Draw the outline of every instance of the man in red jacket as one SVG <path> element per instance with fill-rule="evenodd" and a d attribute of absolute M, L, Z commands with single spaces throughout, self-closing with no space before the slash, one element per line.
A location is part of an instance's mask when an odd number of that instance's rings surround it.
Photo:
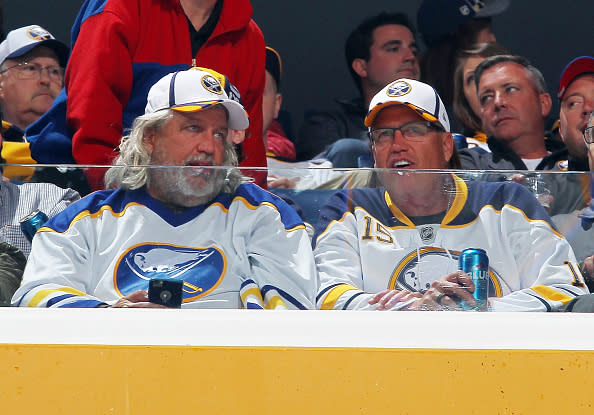
<path fill-rule="evenodd" d="M 252 19 L 252 6 L 248 0 L 86 0 L 72 29 L 72 54 L 67 68 L 65 84 L 67 95 L 67 121 L 74 134 L 72 140 L 72 154 L 78 164 L 110 164 L 117 154 L 116 150 L 124 129 L 129 128 L 134 118 L 143 113 L 149 87 L 167 73 L 193 66 L 208 67 L 226 75 L 238 89 L 250 117 L 250 128 L 243 146 L 243 161 L 239 166 L 266 167 L 266 161 L 262 135 L 262 96 L 264 87 L 265 45 L 261 31 Z M 103 170 L 88 174 L 93 188 L 103 188 Z M 265 185 L 264 176 L 256 179 Z"/>

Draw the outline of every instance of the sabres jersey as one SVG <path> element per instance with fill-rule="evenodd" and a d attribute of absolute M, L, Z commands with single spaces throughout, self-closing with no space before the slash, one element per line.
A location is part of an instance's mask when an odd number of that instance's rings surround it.
<path fill-rule="evenodd" d="M 458 257 L 465 248 L 483 248 L 489 257 L 489 309 L 495 311 L 549 311 L 559 309 L 576 296 L 588 293 L 570 246 L 563 236 L 556 231 L 546 212 L 527 189 L 514 182 L 466 182 L 454 175 L 455 195 L 447 211 L 437 220 L 418 226 L 396 206 L 385 189 L 362 189 L 344 190 L 333 196 L 321 212 L 314 252 L 320 280 L 320 288 L 317 298 L 317 307 L 323 309 L 375 309 L 368 302 L 372 295 L 386 289 L 401 289 L 419 292 L 425 292 L 434 281 L 458 269 Z"/>
<path fill-rule="evenodd" d="M 23 283 L 13 298 L 13 305 L 39 307 L 95 307 L 104 303 L 112 304 L 122 297 L 140 289 L 147 289 L 149 280 L 153 278 L 183 279 L 183 308 L 243 308 L 308 309 L 314 307 L 317 279 L 310 241 L 302 221 L 293 209 L 277 197 L 252 184 L 241 184 L 234 195 L 221 194 L 207 204 L 193 207 L 176 214 L 142 189 L 130 191 L 114 190 L 95 192 L 55 217 L 39 230 L 33 242 L 32 252 L 23 277 Z"/>

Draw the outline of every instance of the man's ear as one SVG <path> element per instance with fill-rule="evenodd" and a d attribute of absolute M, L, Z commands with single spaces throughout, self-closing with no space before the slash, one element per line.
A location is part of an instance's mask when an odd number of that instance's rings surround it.
<path fill-rule="evenodd" d="M 543 118 L 548 116 L 550 112 L 552 107 L 552 103 L 551 96 L 547 93 L 540 93 L 539 96 L 539 100 L 541 107 L 541 113 Z"/>
<path fill-rule="evenodd" d="M 444 157 L 445 164 L 446 166 L 450 163 L 449 162 L 453 155 L 454 149 L 454 143 L 452 135 L 450 132 L 444 132 L 442 136 L 442 146 Z"/>
<path fill-rule="evenodd" d="M 364 59 L 360 58 L 355 58 L 357 59 L 354 59 L 351 65 L 352 68 L 358 76 L 362 78 L 366 78 L 367 76 L 367 63 Z"/>
<path fill-rule="evenodd" d="M 282 104 L 282 94 L 278 93 L 275 94 L 274 103 L 274 119 L 277 119 L 279 114 L 280 109 Z"/>
<path fill-rule="evenodd" d="M 152 155 L 154 149 L 156 137 L 156 132 L 154 129 L 150 129 L 145 131 L 143 139 L 143 142 L 146 150 L 149 155 Z"/>

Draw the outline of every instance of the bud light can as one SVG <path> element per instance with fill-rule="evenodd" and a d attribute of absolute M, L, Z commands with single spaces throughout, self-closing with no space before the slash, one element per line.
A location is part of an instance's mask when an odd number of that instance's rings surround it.
<path fill-rule="evenodd" d="M 465 138 L 467 137 L 462 134 L 456 133 L 452 133 L 453 140 L 456 148 L 459 149 L 467 148 L 468 146 L 467 139 Z"/>
<path fill-rule="evenodd" d="M 489 263 L 487 255 L 483 249 L 475 248 L 470 248 L 462 251 L 459 257 L 459 269 L 468 274 L 471 278 L 475 286 L 473 296 L 477 302 L 477 306 L 472 308 L 478 310 L 483 310 L 486 308 L 487 304 L 489 281 Z"/>
<path fill-rule="evenodd" d="M 21 230 L 30 242 L 37 231 L 41 226 L 47 222 L 48 218 L 46 214 L 39 210 L 36 210 L 31 213 L 20 220 L 20 224 Z"/>

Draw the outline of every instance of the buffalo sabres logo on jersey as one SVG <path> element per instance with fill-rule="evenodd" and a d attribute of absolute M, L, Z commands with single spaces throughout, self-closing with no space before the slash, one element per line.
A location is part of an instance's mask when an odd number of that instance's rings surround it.
<path fill-rule="evenodd" d="M 217 248 L 212 247 L 200 249 L 162 244 L 141 244 L 130 249 L 121 256 L 115 270 L 115 288 L 124 296 L 140 289 L 147 289 L 149 280 L 153 278 L 170 279 L 180 279 L 184 281 L 183 292 L 183 301 L 188 302 L 201 297 L 215 289 L 224 277 L 226 265 L 223 255 Z"/>
<path fill-rule="evenodd" d="M 201 80 L 201 82 L 205 89 L 215 94 L 222 95 L 223 91 L 223 89 L 221 85 L 217 79 L 214 76 L 210 75 L 204 75 Z"/>
<path fill-rule="evenodd" d="M 397 97 L 402 96 L 408 94 L 411 90 L 412 88 L 410 84 L 404 81 L 400 80 L 395 82 L 391 85 L 389 87 L 387 91 L 387 95 L 391 97 Z"/>
<path fill-rule="evenodd" d="M 31 28 L 27 30 L 27 35 L 31 38 L 38 41 L 42 41 L 47 40 L 52 38 L 52 36 L 49 32 L 42 28 L 38 26 L 36 26 Z"/>
<path fill-rule="evenodd" d="M 424 247 L 417 250 L 412 251 L 397 265 L 391 277 L 389 284 L 389 288 L 394 289 L 402 289 L 424 293 L 430 288 L 432 282 L 450 273 L 455 272 L 458 268 L 458 262 L 460 251 L 447 250 L 442 248 L 430 247 Z M 488 297 L 500 297 L 502 294 L 501 279 L 497 273 L 489 266 L 489 276 Z"/>

